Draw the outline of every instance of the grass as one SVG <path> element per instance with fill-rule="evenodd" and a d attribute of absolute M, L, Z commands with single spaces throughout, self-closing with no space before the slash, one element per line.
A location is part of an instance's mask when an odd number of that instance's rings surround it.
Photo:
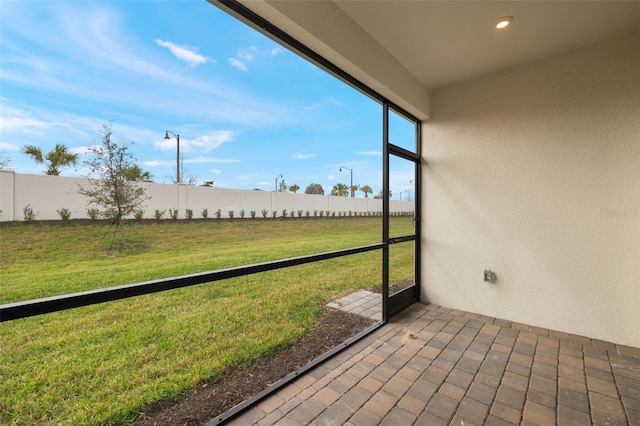
<path fill-rule="evenodd" d="M 204 379 L 216 379 L 225 369 L 243 366 L 296 340 L 313 326 L 327 301 L 356 289 L 381 283 L 381 254 L 377 251 L 119 301 L 9 322 L 1 325 L 0 370 L 0 424 L 129 424 L 134 422 L 142 405 L 168 397 L 178 397 Z M 296 220 L 176 223 L 137 226 L 127 231 L 140 247 L 125 256 L 111 256 L 99 242 L 107 228 L 99 226 L 19 226 L 2 228 L 1 251 L 2 303 L 216 269 L 380 242 L 380 218 L 362 218 L 345 220 Z M 392 264 L 399 275 L 406 274 L 413 260 L 410 244 L 401 249 L 394 245 Z M 411 233 L 411 218 L 393 218 L 394 235 Z"/>

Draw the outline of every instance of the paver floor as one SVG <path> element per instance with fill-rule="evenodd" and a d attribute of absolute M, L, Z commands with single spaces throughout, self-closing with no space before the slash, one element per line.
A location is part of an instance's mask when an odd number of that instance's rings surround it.
<path fill-rule="evenodd" d="M 367 337 L 309 372 L 230 422 L 234 425 L 403 425 L 590 425 L 640 425 L 640 349 L 446 308 L 435 305 L 415 304 Z M 349 304 L 342 300 L 340 308 Z"/>
<path fill-rule="evenodd" d="M 380 293 L 376 293 L 365 290 L 360 290 L 327 304 L 328 307 L 359 315 L 378 321 L 382 321 L 382 296 Z"/>

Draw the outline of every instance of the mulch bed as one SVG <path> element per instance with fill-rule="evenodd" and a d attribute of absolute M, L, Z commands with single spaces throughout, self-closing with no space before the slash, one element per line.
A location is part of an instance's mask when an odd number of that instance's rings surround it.
<path fill-rule="evenodd" d="M 157 402 L 144 408 L 142 420 L 136 425 L 149 426 L 157 426 L 180 425 L 185 426 L 202 425 L 222 414 L 241 402 L 253 396 L 290 373 L 304 366 L 314 359 L 332 349 L 375 323 L 374 321 L 361 316 L 327 308 L 319 321 L 311 331 L 289 347 L 283 349 L 273 355 L 257 361 L 244 370 L 235 369 L 228 372 L 217 382 L 203 382 L 178 401 L 168 400 Z"/>

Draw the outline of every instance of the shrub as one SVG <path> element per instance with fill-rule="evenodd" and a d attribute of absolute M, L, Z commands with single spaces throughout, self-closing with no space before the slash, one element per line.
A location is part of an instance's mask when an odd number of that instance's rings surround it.
<path fill-rule="evenodd" d="M 314 210 L 314 217 L 317 217 L 318 213 L 318 210 Z"/>
<path fill-rule="evenodd" d="M 57 212 L 60 216 L 62 221 L 66 221 L 65 222 L 69 220 L 71 216 L 71 212 L 69 209 L 65 208 L 64 208 L 60 210 L 57 210 Z"/>
<path fill-rule="evenodd" d="M 282 212 L 282 217 L 285 218 L 286 218 L 288 214 L 287 213 L 287 209 L 283 209 Z"/>
<path fill-rule="evenodd" d="M 208 210 L 209 209 L 205 208 L 201 211 L 201 215 L 203 219 L 207 219 L 208 217 Z"/>
<path fill-rule="evenodd" d="M 310 216 L 310 211 L 306 210 L 308 211 L 305 211 L 305 216 L 308 217 Z"/>
<path fill-rule="evenodd" d="M 215 213 L 216 218 L 220 219 L 221 217 L 221 209 L 217 209 L 217 211 Z"/>
<path fill-rule="evenodd" d="M 277 217 L 277 211 L 273 210 L 275 211 L 272 211 L 272 217 L 275 218 Z"/>
<path fill-rule="evenodd" d="M 250 212 L 250 216 L 253 220 L 254 219 L 256 215 L 256 211 L 252 210 Z"/>
<path fill-rule="evenodd" d="M 156 220 L 160 220 L 162 219 L 164 214 L 166 211 L 167 210 L 162 210 L 162 211 L 158 209 L 155 209 L 154 216 Z"/>
<path fill-rule="evenodd" d="M 331 216 L 330 215 L 330 211 L 328 210 L 325 211 L 327 217 Z"/>
<path fill-rule="evenodd" d="M 193 209 L 186 209 L 185 211 L 185 215 L 186 219 L 191 220 L 193 217 Z"/>
<path fill-rule="evenodd" d="M 178 216 L 178 210 L 176 209 L 169 209 L 169 214 L 171 219 L 173 220 L 177 220 Z"/>
<path fill-rule="evenodd" d="M 338 217 L 341 217 L 342 215 L 342 211 L 339 211 L 338 213 Z"/>
<path fill-rule="evenodd" d="M 304 210 L 297 210 L 297 214 L 299 218 L 302 217 L 303 211 Z"/>
<path fill-rule="evenodd" d="M 98 217 L 100 213 L 98 209 L 96 208 L 89 208 L 91 209 L 87 209 L 87 216 L 92 220 L 97 220 Z"/>
<path fill-rule="evenodd" d="M 295 215 L 295 212 L 292 210 L 291 209 L 290 216 L 292 219 Z"/>
<path fill-rule="evenodd" d="M 139 222 L 142 221 L 144 214 L 144 210 L 142 209 L 136 209 L 134 212 L 134 216 L 135 220 Z"/>
<path fill-rule="evenodd" d="M 228 215 L 230 219 L 233 219 L 234 217 L 234 212 L 235 211 L 232 210 L 228 211 Z"/>
<path fill-rule="evenodd" d="M 245 214 L 245 211 L 244 210 L 240 210 L 239 214 L 241 218 L 244 218 Z"/>
<path fill-rule="evenodd" d="M 30 206 L 30 204 L 26 204 L 28 205 L 23 209 L 23 213 L 24 221 L 31 222 L 29 221 L 34 221 L 36 220 L 39 213 L 35 213 L 33 209 Z"/>
<path fill-rule="evenodd" d="M 351 209 L 348 213 L 348 214 L 351 218 L 352 215 L 352 213 Z"/>
<path fill-rule="evenodd" d="M 320 210 L 319 212 L 319 216 L 322 217 L 323 217 L 324 211 Z"/>
<path fill-rule="evenodd" d="M 264 209 L 261 211 L 263 218 L 266 218 L 268 213 L 268 210 Z"/>
<path fill-rule="evenodd" d="M 333 211 L 331 215 L 333 217 L 337 216 L 336 215 L 335 211 Z"/>

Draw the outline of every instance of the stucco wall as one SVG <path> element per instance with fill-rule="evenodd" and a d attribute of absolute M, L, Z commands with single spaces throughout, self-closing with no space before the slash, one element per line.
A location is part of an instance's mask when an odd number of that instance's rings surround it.
<path fill-rule="evenodd" d="M 640 72 L 640 31 L 432 92 L 432 120 L 423 124 L 423 239 L 422 244 L 423 298 L 437 304 L 633 346 L 640 347 Z M 483 269 L 492 269 L 498 276 L 496 284 L 483 283 Z"/>
<path fill-rule="evenodd" d="M 220 209 L 223 218 L 227 218 L 230 210 L 238 218 L 241 210 L 244 210 L 246 219 L 250 217 L 250 211 L 256 211 L 256 218 L 262 218 L 261 210 L 266 209 L 270 218 L 274 210 L 280 218 L 283 208 L 289 212 L 303 210 L 303 216 L 308 209 L 312 218 L 315 210 L 335 212 L 338 217 L 338 212 L 377 213 L 382 211 L 382 200 L 366 198 L 356 198 L 231 189 L 150 183 L 142 183 L 149 198 L 145 203 L 144 218 L 153 218 L 155 210 L 165 210 L 164 219 L 169 218 L 169 209 L 178 209 L 180 219 L 185 218 L 185 209 L 193 209 L 193 218 L 200 218 L 203 209 L 207 207 L 209 218 L 214 218 L 216 210 Z M 19 174 L 8 170 L 0 170 L 0 221 L 24 221 L 23 210 L 28 204 L 37 216 L 37 220 L 59 220 L 60 216 L 57 211 L 65 208 L 71 211 L 71 219 L 87 218 L 87 199 L 77 192 L 79 185 L 89 187 L 87 179 L 56 176 Z M 414 212 L 414 201 L 390 201 L 390 212 Z"/>

